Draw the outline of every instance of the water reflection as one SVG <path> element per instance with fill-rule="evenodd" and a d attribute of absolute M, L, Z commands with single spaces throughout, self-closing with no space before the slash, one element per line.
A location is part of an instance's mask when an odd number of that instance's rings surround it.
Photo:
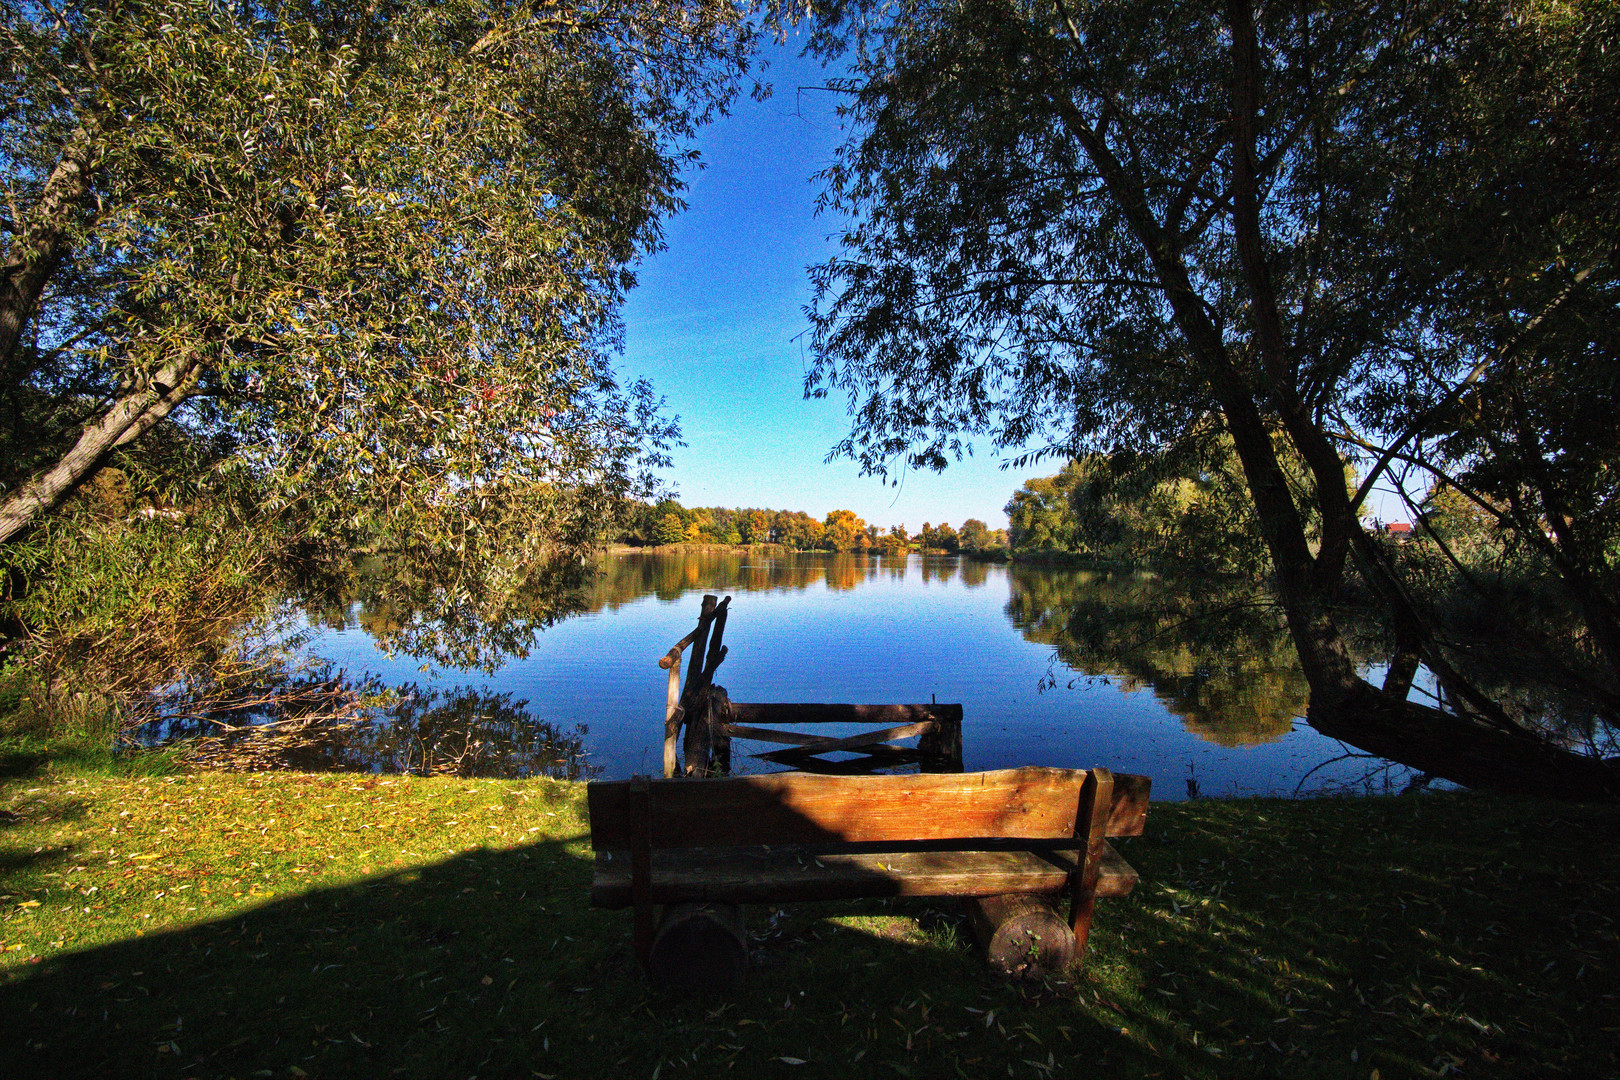
<path fill-rule="evenodd" d="M 1114 679 L 1128 692 L 1146 688 L 1192 731 L 1221 746 L 1250 746 L 1277 740 L 1291 733 L 1295 719 L 1305 714 L 1310 694 L 1279 609 L 1251 587 L 1200 581 L 1195 585 L 1145 574 L 1114 574 L 1013 566 L 1007 616 L 1027 639 L 1050 646 L 1068 672 L 1051 674 L 1049 685 L 1089 678 Z"/>
<path fill-rule="evenodd" d="M 1359 761 L 1312 772 L 1345 749 L 1295 720 L 1306 710 L 1307 691 L 1279 616 L 1262 597 L 1238 587 L 934 557 L 686 549 L 612 554 L 577 598 L 580 613 L 519 644 L 504 668 L 455 677 L 477 688 L 452 687 L 443 672 L 420 676 L 416 657 L 377 649 L 398 643 L 399 610 L 361 595 L 349 608 L 312 613 L 311 621 L 331 625 L 312 651 L 352 671 L 374 671 L 390 685 L 421 681 L 394 722 L 382 715 L 350 736 L 372 767 L 503 775 L 600 775 L 616 778 L 659 770 L 667 677 L 655 663 L 691 627 L 703 593 L 736 594 L 726 638 L 731 654 L 718 678 L 736 701 L 959 702 L 964 706 L 964 759 L 969 770 L 1037 765 L 1081 767 L 1098 764 L 1154 776 L 1156 797 L 1176 797 L 1191 778 L 1210 794 L 1288 793 L 1307 775 L 1313 790 L 1374 789 Z M 457 742 L 424 718 L 452 700 L 431 695 L 461 695 L 460 721 L 488 721 Z"/>
<path fill-rule="evenodd" d="M 344 575 L 307 584 L 299 600 L 311 625 L 342 630 L 358 603 L 360 624 L 382 649 L 425 660 L 434 666 L 494 672 L 512 659 L 525 657 L 539 632 L 584 610 L 584 596 L 593 578 L 590 567 L 573 564 L 492 565 L 479 575 L 456 576 L 448 567 L 425 573 L 422 565 L 399 556 L 377 555 L 361 559 Z"/>
<path fill-rule="evenodd" d="M 905 583 L 909 575 L 925 583 L 945 583 L 957 580 L 970 589 L 985 585 L 990 566 L 954 557 L 926 557 L 706 548 L 674 551 L 622 551 L 604 560 L 597 581 L 585 592 L 584 607 L 590 611 L 613 610 L 651 595 L 667 602 L 692 592 L 752 592 L 824 589 L 847 593 L 874 581 Z"/>
<path fill-rule="evenodd" d="M 229 770 L 284 770 L 523 778 L 541 776 L 568 780 L 593 779 L 601 770 L 586 763 L 587 726 L 581 722 L 566 730 L 531 713 L 527 701 L 466 686 L 436 689 L 409 683 L 387 691 L 373 678 L 357 683 L 324 669 L 312 674 L 291 675 L 256 689 L 249 700 L 215 707 L 206 714 L 159 719 L 134 732 L 134 740 L 143 746 L 182 744 L 184 759 L 199 766 Z"/>

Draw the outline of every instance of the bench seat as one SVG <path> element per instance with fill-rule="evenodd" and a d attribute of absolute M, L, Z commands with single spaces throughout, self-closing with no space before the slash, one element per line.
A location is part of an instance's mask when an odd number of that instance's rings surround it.
<path fill-rule="evenodd" d="M 738 919 L 716 914 L 711 936 L 696 911 L 746 904 L 899 897 L 961 897 L 983 905 L 995 898 L 1069 897 L 1069 920 L 1057 923 L 1073 941 L 1072 960 L 1083 956 L 1096 899 L 1129 894 L 1138 877 L 1105 838 L 1141 835 L 1149 798 L 1149 778 L 1111 772 L 1028 768 L 977 773 L 839 776 L 787 773 L 745 777 L 594 782 L 587 789 L 595 872 L 589 901 L 596 907 L 633 909 L 635 952 L 656 980 L 676 977 L 710 946 L 695 941 L 720 942 L 731 959 L 703 965 L 737 978 L 746 966 L 747 943 Z M 654 924 L 657 906 L 666 906 L 662 929 Z"/>
<path fill-rule="evenodd" d="M 735 903 L 781 903 L 873 897 L 973 897 L 1017 893 L 1060 893 L 1076 868 L 1075 851 L 1056 850 L 1037 852 L 1026 850 L 938 851 L 919 850 L 852 852 L 799 847 L 754 846 L 741 848 L 662 849 L 651 853 L 650 902 L 663 904 L 704 901 Z M 597 852 L 591 896 L 591 905 L 618 910 L 632 905 L 631 854 L 626 850 Z M 1127 896 L 1138 880 L 1137 874 L 1111 845 L 1103 844 L 1097 897 Z"/>

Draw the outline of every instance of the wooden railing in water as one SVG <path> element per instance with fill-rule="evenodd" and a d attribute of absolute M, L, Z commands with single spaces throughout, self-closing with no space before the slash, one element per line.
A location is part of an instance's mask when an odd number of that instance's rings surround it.
<path fill-rule="evenodd" d="M 961 772 L 963 768 L 962 723 L 963 712 L 961 704 L 864 704 L 731 702 L 725 688 L 713 684 L 714 673 L 729 651 L 722 641 L 731 599 L 705 595 L 697 626 L 659 658 L 659 666 L 669 672 L 665 714 L 664 777 L 729 775 L 732 738 L 780 744 L 785 748 L 756 753 L 755 757 L 805 772 L 855 774 L 915 763 L 925 772 Z M 884 726 L 855 735 L 826 736 L 783 729 L 777 725 L 803 726 L 820 724 L 879 724 Z M 682 653 L 691 645 L 692 657 L 684 689 L 680 682 Z M 838 761 L 821 755 L 847 751 L 860 756 Z M 904 746 L 901 741 L 916 738 L 916 746 Z"/>

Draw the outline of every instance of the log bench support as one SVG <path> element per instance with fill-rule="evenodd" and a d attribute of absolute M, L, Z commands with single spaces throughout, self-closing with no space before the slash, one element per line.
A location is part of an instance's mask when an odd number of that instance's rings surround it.
<path fill-rule="evenodd" d="M 591 904 L 608 908 L 633 907 L 636 955 L 655 982 L 691 989 L 730 989 L 740 982 L 746 961 L 746 937 L 728 905 L 903 896 L 985 898 L 1017 895 L 1069 899 L 1067 930 L 1072 937 L 1071 962 L 1081 962 L 1098 898 L 1129 894 L 1138 877 L 1107 839 L 1141 834 L 1149 796 L 1149 778 L 1098 770 L 1082 771 L 1031 768 L 983 773 L 847 776 L 790 773 L 736 778 L 599 782 L 587 786 L 595 862 Z M 998 901 L 1007 918 L 1034 914 L 1025 901 Z M 668 905 L 661 926 L 655 918 L 655 905 Z"/>

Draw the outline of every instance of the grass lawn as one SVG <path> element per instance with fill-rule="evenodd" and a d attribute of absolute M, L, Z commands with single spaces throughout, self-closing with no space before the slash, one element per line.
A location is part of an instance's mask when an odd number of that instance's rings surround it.
<path fill-rule="evenodd" d="M 1087 966 L 1074 982 L 1011 983 L 984 969 L 958 911 L 923 904 L 875 902 L 751 910 L 756 962 L 743 993 L 713 1002 L 678 1001 L 648 990 L 629 951 L 630 914 L 586 907 L 590 867 L 582 786 L 544 781 L 478 781 L 270 773 L 127 776 L 12 757 L 0 785 L 0 1077 L 675 1077 L 679 1076 L 928 1077 L 1617 1077 L 1620 1070 L 1620 810 L 1462 795 L 1323 801 L 1203 801 L 1153 806 L 1146 836 L 1119 845 L 1143 877 L 1134 896 L 1100 904 Z"/>

